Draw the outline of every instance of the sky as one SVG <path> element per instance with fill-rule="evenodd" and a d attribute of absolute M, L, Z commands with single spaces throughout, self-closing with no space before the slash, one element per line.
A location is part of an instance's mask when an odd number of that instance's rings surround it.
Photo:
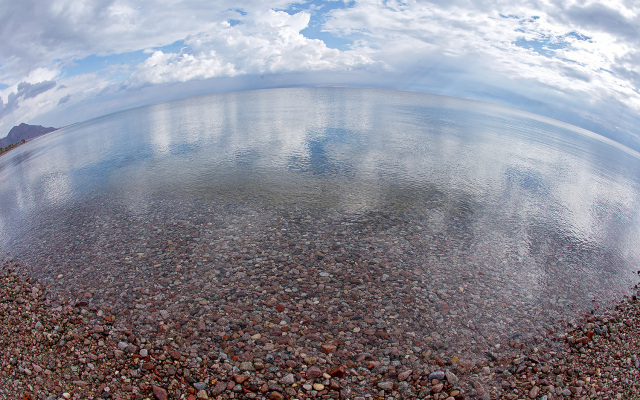
<path fill-rule="evenodd" d="M 398 1 L 355 0 L 346 1 L 224 0 L 85 0 L 0 0 L 0 138 L 19 122 L 59 127 L 132 107 L 209 93 L 291 86 L 351 86 L 406 90 L 472 99 L 507 106 L 554 118 L 592 131 L 640 151 L 640 3 L 636 0 L 454 0 Z"/>

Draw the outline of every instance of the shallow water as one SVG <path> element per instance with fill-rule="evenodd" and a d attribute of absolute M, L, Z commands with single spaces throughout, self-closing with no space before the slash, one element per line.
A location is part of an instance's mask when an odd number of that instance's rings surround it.
<path fill-rule="evenodd" d="M 90 291 L 98 302 L 101 297 L 127 308 L 127 301 L 108 297 L 149 281 L 165 287 L 172 287 L 184 296 L 217 299 L 236 295 L 257 301 L 269 279 L 290 283 L 288 294 L 336 289 L 337 294 L 376 292 L 374 298 L 364 301 L 361 312 L 367 313 L 367 301 L 382 308 L 372 313 L 393 317 L 398 295 L 414 310 L 410 317 L 400 313 L 410 331 L 435 341 L 441 349 L 466 340 L 471 352 L 480 352 L 502 340 L 542 334 L 551 323 L 606 304 L 627 295 L 634 284 L 640 258 L 640 160 L 636 154 L 595 135 L 552 120 L 479 102 L 404 92 L 352 89 L 274 89 L 199 97 L 125 111 L 68 127 L 30 142 L 0 157 L 0 253 L 29 264 L 36 276 L 69 293 Z M 299 286 L 299 277 L 275 276 L 280 262 L 298 273 L 300 269 L 325 271 L 320 289 Z M 237 273 L 257 279 L 248 285 L 255 290 L 233 288 Z M 411 327 L 411 318 L 429 318 L 429 324 Z M 231 285 L 223 290 L 209 283 L 225 279 Z M 185 265 L 196 269 L 184 274 Z M 161 278 L 173 279 L 164 286 Z"/>

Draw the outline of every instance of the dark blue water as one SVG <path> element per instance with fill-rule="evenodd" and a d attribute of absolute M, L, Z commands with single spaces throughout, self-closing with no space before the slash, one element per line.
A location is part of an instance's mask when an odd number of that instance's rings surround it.
<path fill-rule="evenodd" d="M 235 236 L 249 235 L 277 220 L 300 221 L 301 230 L 320 231 L 328 219 L 344 226 L 369 223 L 366 251 L 385 253 L 392 262 L 424 270 L 425 284 L 415 291 L 428 302 L 440 290 L 466 295 L 475 306 L 466 311 L 471 318 L 488 318 L 496 331 L 519 323 L 514 318 L 539 315 L 541 320 L 563 317 L 619 298 L 630 291 L 640 259 L 640 158 L 631 151 L 578 128 L 522 112 L 471 101 L 413 93 L 359 89 L 298 89 L 243 92 L 199 97 L 130 110 L 70 126 L 26 144 L 0 158 L 0 252 L 30 264 L 35 274 L 45 280 L 67 271 L 76 271 L 70 279 L 86 279 L 85 286 L 99 275 L 122 267 L 113 260 L 118 255 L 143 252 L 152 246 L 149 234 L 179 220 L 199 221 L 193 226 L 206 226 L 206 219 L 238 217 Z M 391 231 L 405 239 L 399 252 L 391 252 L 394 242 L 382 244 Z M 212 250 L 198 247 L 191 249 L 193 259 Z M 152 266 L 159 272 L 172 266 L 162 260 Z M 352 236 L 350 246 L 358 247 L 358 235 Z M 491 302 L 498 294 L 502 303 Z"/>

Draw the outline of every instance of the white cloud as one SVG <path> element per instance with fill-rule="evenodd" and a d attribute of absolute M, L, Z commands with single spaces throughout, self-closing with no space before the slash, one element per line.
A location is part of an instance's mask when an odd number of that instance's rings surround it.
<path fill-rule="evenodd" d="M 27 81 L 12 86 L 0 92 L 0 126 L 5 133 L 9 131 L 11 127 L 22 122 L 31 122 L 38 119 L 42 115 L 53 112 L 61 107 L 65 107 L 69 105 L 82 104 L 86 101 L 95 99 L 99 94 L 107 89 L 111 84 L 98 73 L 91 73 L 55 80 L 37 82 L 32 84 Z M 79 121 L 71 121 L 59 118 L 56 122 L 62 120 L 64 124 Z M 32 74 L 31 79 L 34 75 L 40 79 L 49 75 Z M 44 125 L 53 125 L 45 120 Z M 8 99 L 3 102 L 3 98 Z"/>
<path fill-rule="evenodd" d="M 0 0 L 0 36 L 0 88 L 0 100 L 5 108 L 0 124 L 0 134 L 14 124 L 44 113 L 60 114 L 106 97 L 104 113 L 114 110 L 118 95 L 128 100 L 140 95 L 139 88 L 184 82 L 184 97 L 195 87 L 187 82 L 233 77 L 250 81 L 252 77 L 313 73 L 332 73 L 342 78 L 347 71 L 362 72 L 350 76 L 358 84 L 417 90 L 485 100 L 538 112 L 592 129 L 607 127 L 633 137 L 640 111 L 640 3 L 629 0 L 526 0 L 522 2 L 477 0 L 386 1 L 368 0 L 347 1 L 344 8 L 335 8 L 322 15 L 323 4 L 283 0 L 270 1 L 246 0 L 236 3 L 189 0 L 159 1 L 108 0 L 78 1 Z M 92 55 L 107 56 L 135 52 L 143 54 L 134 61 L 69 77 L 63 68 Z M 57 86 L 26 99 L 18 95 L 21 81 L 34 85 L 55 80 Z M 321 22 L 321 36 L 342 38 L 341 51 L 303 34 L 312 20 L 312 31 Z M 167 46 L 178 41 L 185 44 L 180 51 Z M 12 107 L 7 106 L 13 93 Z"/>
<path fill-rule="evenodd" d="M 33 83 L 54 80 L 68 88 L 43 97 L 37 105 L 40 109 L 27 109 L 30 105 L 20 100 L 4 113 L 0 126 L 5 130 L 27 118 L 51 111 L 58 105 L 62 110 L 86 98 L 88 93 L 99 93 L 108 86 L 111 93 L 118 86 L 108 83 L 108 70 L 89 73 L 85 79 L 94 79 L 94 90 L 84 84 L 85 78 L 70 79 L 64 75 L 62 68 L 91 55 L 101 56 L 148 50 L 149 57 L 137 66 L 128 66 L 133 72 L 122 87 L 129 89 L 151 84 L 162 84 L 250 74 L 269 74 L 306 71 L 341 71 L 376 64 L 367 55 L 365 49 L 344 52 L 329 48 L 322 41 L 306 38 L 299 32 L 309 24 L 309 13 L 301 12 L 292 15 L 275 9 L 285 9 L 295 2 L 278 0 L 265 4 L 259 0 L 243 1 L 235 11 L 225 2 L 206 2 L 194 0 L 177 0 L 169 7 L 162 1 L 137 2 L 126 0 L 104 0 L 80 3 L 68 0 L 54 0 L 44 3 L 34 0 L 11 2 L 0 0 L 7 12 L 0 15 L 0 31 L 4 40 L 0 43 L 0 82 L 9 86 L 0 91 L 0 97 L 6 104 L 11 93 L 16 93 L 19 82 Z M 185 49 L 179 53 L 158 49 L 178 41 L 184 41 Z M 230 20 L 241 21 L 238 25 L 229 24 Z"/>
<path fill-rule="evenodd" d="M 321 40 L 307 38 L 299 32 L 308 26 L 310 15 L 304 11 L 293 14 L 269 9 L 242 17 L 242 23 L 233 26 L 226 21 L 217 24 L 207 31 L 187 38 L 184 43 L 188 46 L 188 52 L 174 53 L 165 53 L 157 51 L 142 64 L 132 76 L 130 82 L 134 86 L 149 83 L 164 83 L 250 74 L 270 74 L 297 71 L 328 71 L 349 70 L 378 64 L 361 51 L 342 51 L 330 48 Z"/>
<path fill-rule="evenodd" d="M 544 108 L 527 108 L 559 118 L 568 113 L 578 117 L 563 119 L 576 122 L 582 119 L 602 123 L 601 107 L 613 102 L 627 108 L 623 113 L 640 114 L 640 65 L 633 62 L 640 59 L 640 4 L 626 1 L 534 1 L 514 2 L 503 0 L 488 2 L 483 1 L 453 0 L 440 4 L 411 1 L 402 2 L 388 1 L 355 0 L 348 8 L 332 10 L 325 27 L 328 32 L 364 42 L 378 51 L 371 57 L 386 63 L 408 78 L 403 87 L 426 88 L 437 93 L 494 101 L 503 93 L 501 104 L 512 105 L 514 97 L 527 96 L 534 102 L 546 103 L 553 112 L 544 112 Z M 465 85 L 432 79 L 432 75 L 463 81 Z M 617 116 L 609 116 L 607 125 L 615 127 Z M 630 131 L 634 128 L 628 123 L 623 129 Z M 584 97 L 589 99 L 586 109 Z M 446 70 L 457 71 L 453 75 Z"/>
<path fill-rule="evenodd" d="M 53 0 L 44 2 L 37 0 L 0 0 L 3 11 L 0 15 L 0 35 L 3 39 L 0 45 L 0 58 L 3 67 L 0 78 L 18 80 L 40 66 L 51 67 L 61 60 L 80 59 L 93 54 L 103 55 L 127 52 L 166 45 L 193 35 L 208 31 L 221 21 L 237 18 L 240 14 L 230 8 L 230 3 L 192 0 L 176 0 L 169 3 L 159 0 L 140 2 L 129 0 L 100 0 L 80 2 L 73 0 Z M 259 0 L 245 0 L 233 6 L 250 13 L 271 8 L 287 8 L 291 1 L 275 0 L 265 4 Z"/>
<path fill-rule="evenodd" d="M 205 79 L 218 76 L 234 76 L 237 72 L 232 64 L 226 63 L 218 57 L 213 50 L 208 53 L 202 54 L 198 57 L 188 54 L 163 53 L 162 51 L 155 51 L 138 69 L 132 76 L 132 82 L 143 83 L 150 83 L 154 84 L 172 82 L 184 82 L 195 79 Z"/>

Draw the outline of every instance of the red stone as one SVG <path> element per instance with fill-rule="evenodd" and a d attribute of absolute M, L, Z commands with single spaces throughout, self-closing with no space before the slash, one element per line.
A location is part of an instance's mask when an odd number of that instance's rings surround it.
<path fill-rule="evenodd" d="M 390 337 L 388 333 L 384 331 L 379 331 L 375 334 L 377 334 L 377 336 L 383 339 L 389 339 L 389 337 Z"/>
<path fill-rule="evenodd" d="M 280 312 L 283 312 L 285 309 L 284 305 L 280 304 L 279 303 L 276 307 L 276 310 Z"/>
<path fill-rule="evenodd" d="M 153 393 L 157 400 L 167 400 L 168 398 L 166 390 L 157 386 L 154 385 L 152 388 Z"/>
<path fill-rule="evenodd" d="M 444 366 L 445 364 L 445 362 L 437 355 L 435 355 L 434 358 L 435 363 L 440 366 Z"/>
<path fill-rule="evenodd" d="M 307 379 L 314 379 L 322 376 L 323 373 L 322 372 L 317 366 L 312 366 L 307 369 L 306 374 Z"/>
<path fill-rule="evenodd" d="M 337 346 L 330 344 L 323 344 L 321 347 L 321 351 L 326 354 L 332 353 L 336 351 L 337 350 Z"/>
<path fill-rule="evenodd" d="M 235 375 L 233 378 L 233 379 L 236 383 L 240 384 L 244 383 L 248 378 L 249 380 L 249 375 Z"/>
<path fill-rule="evenodd" d="M 284 400 L 284 395 L 279 392 L 275 391 L 274 391 L 270 393 L 269 398 L 269 399 L 274 400 Z"/>
<path fill-rule="evenodd" d="M 337 366 L 331 369 L 330 374 L 332 377 L 336 377 L 341 378 L 343 377 L 345 373 L 345 369 L 344 366 L 340 365 L 341 366 Z"/>

